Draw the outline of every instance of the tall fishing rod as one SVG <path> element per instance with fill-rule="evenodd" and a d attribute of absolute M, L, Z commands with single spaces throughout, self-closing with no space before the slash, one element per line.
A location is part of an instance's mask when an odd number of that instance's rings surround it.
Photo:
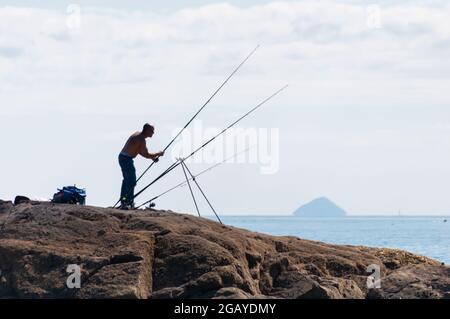
<path fill-rule="evenodd" d="M 189 181 L 190 181 L 202 175 L 207 172 L 208 172 L 221 165 L 233 158 L 235 158 L 240 155 L 249 151 L 252 147 L 249 147 L 243 151 L 235 154 L 231 157 L 227 158 L 221 162 L 217 163 L 214 165 L 202 171 L 190 178 L 189 177 Z M 135 208 L 138 209 L 146 205 L 151 203 L 159 198 L 176 189 L 183 186 L 188 182 L 184 181 L 183 181 L 160 194 L 147 201 Z"/>
<path fill-rule="evenodd" d="M 225 80 L 216 90 L 202 106 L 191 118 L 185 125 L 171 141 L 167 145 L 163 150 L 165 152 L 174 142 L 190 124 L 198 115 L 211 101 L 218 93 L 229 81 L 239 70 L 250 58 L 257 50 L 261 45 L 257 45 L 250 53 L 233 71 Z M 151 162 L 151 163 L 144 172 L 140 175 L 136 181 L 137 184 L 141 179 L 148 171 L 157 161 L 157 160 Z M 121 200 L 120 198 L 113 207 L 116 207 Z"/>
<path fill-rule="evenodd" d="M 245 118 L 255 111 L 270 100 L 280 93 L 288 87 L 288 85 L 286 85 L 280 89 L 264 100 L 257 105 L 245 114 L 232 123 L 224 129 L 219 133 L 210 139 L 201 146 L 195 150 L 188 156 L 182 159 L 184 161 L 188 159 L 205 147 L 213 141 L 218 137 L 223 134 L 227 131 L 232 127 Z M 179 165 L 181 164 L 181 161 L 178 161 L 173 164 L 161 174 L 136 194 L 133 198 L 134 199 L 143 193 L 147 189 Z"/>

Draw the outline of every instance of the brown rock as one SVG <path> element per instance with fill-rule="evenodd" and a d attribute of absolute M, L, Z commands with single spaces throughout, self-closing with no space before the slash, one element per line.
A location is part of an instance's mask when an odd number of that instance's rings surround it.
<path fill-rule="evenodd" d="M 0 298 L 174 298 L 437 298 L 447 298 L 450 294 L 449 268 L 433 260 L 398 250 L 332 245 L 290 237 L 274 237 L 218 224 L 208 219 L 162 211 L 122 211 L 92 207 L 41 203 L 24 203 L 14 207 L 10 202 L 0 202 Z M 381 289 L 366 290 L 366 269 L 369 264 L 380 265 L 382 277 Z M 81 269 L 81 289 L 68 289 L 66 282 L 71 274 L 66 272 L 68 265 L 79 265 Z"/>
<path fill-rule="evenodd" d="M 448 267 L 425 265 L 427 264 L 418 264 L 416 265 L 409 265 L 401 268 L 397 271 L 391 273 L 382 280 L 381 285 L 381 289 L 374 289 L 369 291 L 368 298 L 399 299 L 437 299 L 448 298 L 450 293 L 450 268 Z"/>

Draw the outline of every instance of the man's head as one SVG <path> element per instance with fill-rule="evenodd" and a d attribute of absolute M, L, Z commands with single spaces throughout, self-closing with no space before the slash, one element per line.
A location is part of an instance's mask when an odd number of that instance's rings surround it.
<path fill-rule="evenodd" d="M 146 123 L 143 128 L 142 132 L 143 134 L 146 138 L 151 137 L 153 136 L 154 132 L 154 126 L 150 125 L 151 124 Z"/>

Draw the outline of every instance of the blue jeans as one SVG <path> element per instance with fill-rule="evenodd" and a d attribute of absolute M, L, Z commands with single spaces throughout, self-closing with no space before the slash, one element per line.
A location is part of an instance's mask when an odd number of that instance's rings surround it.
<path fill-rule="evenodd" d="M 136 185 L 136 171 L 134 166 L 134 162 L 133 158 L 120 154 L 119 157 L 119 163 L 122 171 L 123 179 L 121 189 L 121 200 L 122 204 L 127 205 L 133 205 L 134 195 L 134 189 Z"/>

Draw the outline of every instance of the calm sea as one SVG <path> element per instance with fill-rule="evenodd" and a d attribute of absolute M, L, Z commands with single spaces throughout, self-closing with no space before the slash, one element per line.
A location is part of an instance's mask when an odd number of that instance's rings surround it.
<path fill-rule="evenodd" d="M 222 216 L 222 220 L 225 224 L 273 235 L 287 235 L 330 243 L 341 244 L 396 248 L 406 250 L 418 254 L 430 257 L 450 265 L 450 217 L 357 217 L 335 218 L 306 218 L 286 216 Z"/>

